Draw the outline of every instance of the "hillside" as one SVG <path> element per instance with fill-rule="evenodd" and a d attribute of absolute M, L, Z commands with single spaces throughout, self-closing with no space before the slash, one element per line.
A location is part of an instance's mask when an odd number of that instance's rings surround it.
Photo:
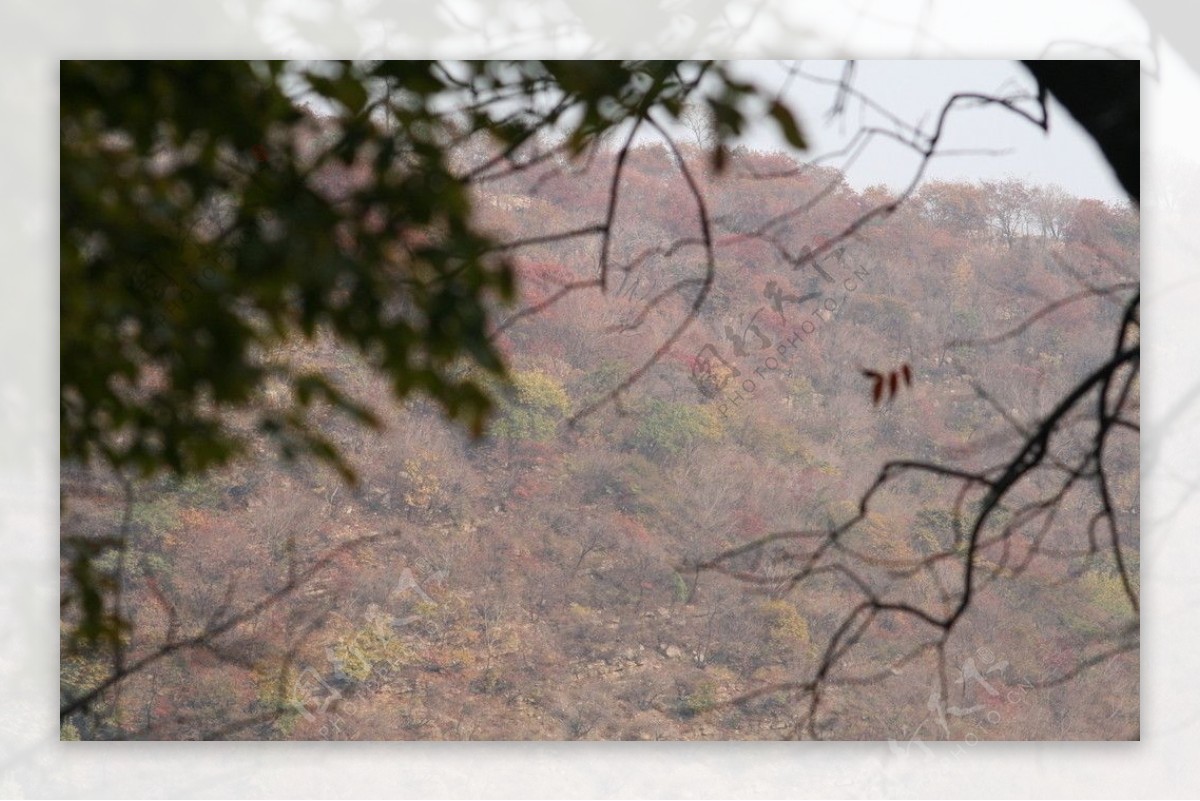
<path fill-rule="evenodd" d="M 322 423 L 331 442 L 351 457 L 356 486 L 312 461 L 279 462 L 268 448 L 202 480 L 139 483 L 130 510 L 126 608 L 133 614 L 127 660 L 226 620 L 320 564 L 298 587 L 201 648 L 181 648 L 125 684 L 118 709 L 71 721 L 80 737 L 343 739 L 776 739 L 796 735 L 810 698 L 804 691 L 867 582 L 888 601 L 944 609 L 960 572 L 954 512 L 981 499 L 934 475 L 890 483 L 827 553 L 814 551 L 817 536 L 853 518 L 887 459 L 933 460 L 973 471 L 1006 460 L 1029 427 L 1109 356 L 1127 291 L 1082 296 L 1022 325 L 1054 301 L 1138 278 L 1139 228 L 1136 212 L 1014 181 L 983 185 L 931 184 L 812 262 L 802 257 L 892 198 L 884 187 L 855 193 L 835 169 L 798 164 L 786 155 L 739 150 L 719 177 L 686 150 L 712 220 L 716 272 L 697 318 L 672 341 L 705 284 L 705 258 L 695 201 L 667 149 L 645 144 L 626 160 L 605 290 L 593 285 L 604 246 L 599 236 L 549 240 L 515 249 L 521 298 L 499 340 L 514 369 L 485 437 L 475 441 L 423 400 L 396 407 L 368 354 L 347 352 L 321 336 L 265 357 L 321 368 L 385 419 L 378 433 L 331 412 Z M 1051 465 L 995 516 L 975 555 L 981 586 L 942 651 L 950 700 L 939 705 L 936 637 L 911 616 L 879 614 L 837 662 L 821 695 L 817 732 L 828 739 L 1129 739 L 1139 732 L 1137 651 L 1102 658 L 1124 627 L 1136 624 L 1104 533 L 1096 530 L 1097 497 L 1081 479 L 1060 493 L 1063 474 Z M 598 157 L 590 163 L 546 163 L 480 186 L 474 203 L 488 227 L 516 240 L 586 227 L 605 214 L 612 164 Z M 63 536 L 98 539 L 121 528 L 125 506 L 118 482 L 63 465 Z M 1107 490 L 1123 534 L 1121 552 L 1135 579 L 1138 551 L 1138 434 L 1124 431 L 1106 446 Z M 728 563 L 731 575 L 689 567 L 775 532 L 803 532 Z M 92 657 L 63 658 L 64 694 L 83 693 L 98 676 Z M 1053 457 L 1067 463 L 1095 434 L 1084 419 L 1071 421 Z M 806 559 L 820 570 L 788 583 Z M 866 370 L 886 376 L 880 399 Z M 639 380 L 613 395 L 644 364 Z"/>

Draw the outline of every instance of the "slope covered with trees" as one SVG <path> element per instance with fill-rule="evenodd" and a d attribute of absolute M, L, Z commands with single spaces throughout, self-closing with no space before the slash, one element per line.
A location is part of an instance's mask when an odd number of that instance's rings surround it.
<path fill-rule="evenodd" d="M 489 392 L 493 411 L 482 439 L 447 424 L 437 403 L 414 395 L 398 403 L 375 363 L 316 324 L 312 339 L 295 336 L 262 357 L 266 373 L 329 376 L 310 404 L 313 430 L 347 459 L 355 484 L 323 460 L 281 461 L 249 411 L 234 411 L 223 421 L 247 441 L 246 457 L 197 478 L 161 477 L 127 486 L 95 470 L 64 464 L 63 536 L 92 545 L 94 559 L 74 564 L 120 584 L 129 626 L 120 633 L 124 666 L 147 664 L 102 694 L 109 650 L 80 641 L 63 655 L 63 700 L 89 698 L 65 717 L 64 732 L 79 737 L 366 739 L 758 739 L 807 734 L 836 739 L 1112 739 L 1138 736 L 1137 620 L 1138 476 L 1136 374 L 1113 379 L 1115 433 L 1105 439 L 1082 414 L 1064 419 L 1045 467 L 1002 500 L 968 550 L 964 522 L 987 495 L 920 473 L 896 477 L 860 507 L 883 462 L 894 459 L 952 463 L 965 474 L 990 469 L 1114 353 L 1113 337 L 1137 292 L 1139 229 L 1136 211 L 1013 180 L 981 184 L 927 183 L 902 204 L 883 186 L 855 192 L 836 169 L 800 163 L 784 153 L 732 150 L 718 174 L 707 152 L 648 141 L 626 149 L 600 147 L 577 159 L 554 154 L 471 187 L 470 201 L 481 232 L 525 244 L 510 253 L 517 304 L 498 313 L 489 342 L 512 372 L 506 384 L 465 363 L 455 379 Z M 970 606 L 943 640 L 908 613 L 847 617 L 865 594 L 897 607 L 952 610 L 965 558 L 979 576 Z M 1088 489 L 1097 465 L 1074 466 L 1100 438 L 1106 478 L 1102 500 Z M 280 381 L 255 395 L 253 409 L 289 408 L 291 387 Z M 469 170 L 495 156 L 494 149 L 463 146 L 449 170 Z M 592 225 L 613 209 L 611 238 L 554 237 Z M 344 397 L 378 418 L 374 430 L 341 413 Z M 355 181 L 350 168 L 329 171 L 330 192 Z M 878 208 L 889 208 L 828 249 L 826 244 Z M 895 377 L 879 398 L 866 371 Z M 128 536 L 121 550 L 104 545 L 116 531 Z M 619 202 L 610 178 L 620 164 Z"/>

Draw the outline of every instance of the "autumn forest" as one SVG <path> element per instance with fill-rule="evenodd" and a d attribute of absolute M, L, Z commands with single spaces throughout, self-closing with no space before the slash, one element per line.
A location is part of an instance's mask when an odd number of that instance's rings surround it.
<path fill-rule="evenodd" d="M 313 423 L 346 462 L 283 456 L 261 436 L 238 458 L 203 474 L 129 480 L 89 465 L 62 464 L 62 536 L 95 545 L 90 562 L 70 563 L 118 592 L 128 623 L 119 633 L 121 681 L 95 693 L 113 670 L 111 645 L 73 641 L 65 614 L 62 689 L 64 739 L 579 740 L 839 739 L 844 740 L 1138 739 L 1138 380 L 1113 356 L 1137 327 L 1126 319 L 1139 282 L 1139 222 L 1135 207 L 1073 197 L 1060 188 L 1012 179 L 974 183 L 925 181 L 908 197 L 881 185 L 856 191 L 836 168 L 780 151 L 731 148 L 719 166 L 700 145 L 645 136 L 623 150 L 613 141 L 576 157 L 549 155 L 472 183 L 467 201 L 479 225 L 509 246 L 516 299 L 495 303 L 491 341 L 508 364 L 507 380 L 480 373 L 492 408 L 478 436 L 419 393 L 397 403 L 377 360 L 316 328 L 259 358 L 330 378 L 335 390 L 371 412 L 373 425 L 333 404 L 312 404 Z M 364 179 L 365 165 L 349 162 L 313 177 L 330 196 Z M 454 171 L 483 175 L 496 149 L 478 144 L 454 152 Z M 267 381 L 253 402 L 268 409 L 305 387 Z M 1096 392 L 1084 406 L 1058 407 L 1077 385 Z M 611 236 L 587 233 L 611 213 Z M 226 424 L 251 428 L 234 412 Z"/>

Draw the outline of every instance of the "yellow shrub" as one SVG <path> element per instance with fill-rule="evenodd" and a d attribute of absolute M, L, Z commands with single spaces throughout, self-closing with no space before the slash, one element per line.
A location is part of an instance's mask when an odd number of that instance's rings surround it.
<path fill-rule="evenodd" d="M 1125 591 L 1123 582 L 1118 574 L 1112 573 L 1090 571 L 1082 576 L 1080 580 L 1080 587 L 1088 598 L 1098 607 L 1108 614 L 1114 616 L 1131 616 L 1133 612 L 1129 598 Z"/>
<path fill-rule="evenodd" d="M 404 502 L 408 507 L 421 510 L 427 510 L 434 504 L 441 490 L 439 478 L 434 471 L 431 460 L 422 458 L 405 460 L 401 473 L 404 489 Z"/>
<path fill-rule="evenodd" d="M 785 600 L 773 600 L 761 603 L 758 610 L 767 619 L 768 635 L 771 644 L 780 649 L 799 649 L 807 652 L 811 650 L 811 639 L 807 621 L 794 605 Z"/>

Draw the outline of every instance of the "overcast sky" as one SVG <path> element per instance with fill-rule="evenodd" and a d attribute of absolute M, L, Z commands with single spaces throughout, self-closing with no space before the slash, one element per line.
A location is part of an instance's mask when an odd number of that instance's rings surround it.
<path fill-rule="evenodd" d="M 1013 176 L 1035 184 L 1057 184 L 1075 195 L 1115 202 L 1126 198 L 1095 144 L 1060 105 L 1051 106 L 1049 134 L 1009 111 L 996 106 L 955 111 L 949 119 L 942 145 L 948 149 L 1006 150 L 1004 155 L 957 155 L 933 160 L 925 179 L 979 181 Z M 866 61 L 856 61 L 853 86 L 905 121 L 930 131 L 945 100 L 955 92 L 968 91 L 1001 94 L 1034 90 L 1033 78 L 1014 61 Z M 799 117 L 811 149 L 800 157 L 809 158 L 840 149 L 862 124 L 891 126 L 882 116 L 856 102 L 848 102 L 843 117 L 828 118 L 837 94 L 836 85 L 824 85 L 808 77 L 794 77 L 787 84 L 786 99 Z M 848 182 L 858 190 L 879 182 L 899 190 L 911 181 L 920 160 L 913 151 L 886 137 L 876 137 L 846 169 Z M 836 80 L 841 76 L 845 61 L 750 61 L 738 63 L 737 68 L 772 90 L 784 86 L 789 66 L 798 65 L 804 75 Z M 743 141 L 755 148 L 782 148 L 782 141 L 773 125 L 760 126 Z M 826 162 L 842 168 L 844 158 Z"/>

